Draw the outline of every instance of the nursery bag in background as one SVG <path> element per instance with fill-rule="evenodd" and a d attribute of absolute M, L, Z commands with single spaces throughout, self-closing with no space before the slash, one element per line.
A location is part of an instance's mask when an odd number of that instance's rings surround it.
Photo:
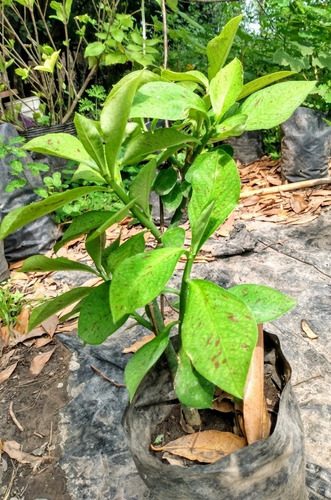
<path fill-rule="evenodd" d="M 4 249 L 6 258 L 8 262 L 21 260 L 35 254 L 41 254 L 46 252 L 52 247 L 58 236 L 58 229 L 51 216 L 47 215 L 21 228 L 9 236 L 4 241 Z M 5 191 L 6 187 L 14 178 L 10 172 L 10 161 L 14 159 L 10 156 L 4 159 L 0 158 L 0 211 L 3 217 L 16 208 L 26 206 L 33 202 L 39 201 L 39 197 L 34 193 L 33 189 L 42 186 L 42 181 L 40 176 L 27 175 L 29 183 L 24 186 L 9 193 Z M 0 133 L 5 139 L 6 144 L 10 138 L 18 136 L 18 132 L 13 125 L 7 123 L 0 125 Z M 27 159 L 21 158 L 22 162 Z"/>
<path fill-rule="evenodd" d="M 298 107 L 291 117 L 280 126 L 282 136 L 281 145 L 282 158 L 281 165 L 283 174 L 288 181 L 295 182 L 304 180 L 322 178 L 328 176 L 328 169 L 329 157 L 331 154 L 331 127 L 322 119 L 329 117 L 318 111 L 303 107 Z"/>
<path fill-rule="evenodd" d="M 226 139 L 225 143 L 231 145 L 234 150 L 234 154 L 233 156 L 235 160 L 239 160 L 243 165 L 246 165 L 257 161 L 264 155 L 262 135 L 261 131 L 245 131 L 241 136 L 235 137 L 231 137 Z"/>

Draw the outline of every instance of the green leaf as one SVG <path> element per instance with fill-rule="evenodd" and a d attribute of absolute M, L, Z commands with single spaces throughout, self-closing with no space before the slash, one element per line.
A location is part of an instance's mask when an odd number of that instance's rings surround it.
<path fill-rule="evenodd" d="M 86 187 L 77 188 L 64 192 L 55 194 L 41 201 L 23 207 L 19 207 L 11 211 L 3 220 L 0 227 L 0 240 L 3 239 L 21 227 L 43 216 L 56 210 L 64 205 L 85 195 L 100 191 L 107 191 L 108 188 L 100 186 L 88 186 Z"/>
<path fill-rule="evenodd" d="M 149 154 L 157 152 L 155 151 L 163 150 L 172 146 L 185 144 L 191 142 L 198 142 L 193 136 L 178 131 L 174 128 L 159 128 L 152 132 L 145 132 L 133 139 L 129 144 L 126 150 L 122 162 L 122 166 L 126 165 L 138 163 L 145 158 Z"/>
<path fill-rule="evenodd" d="M 283 66 L 287 66 L 289 65 L 294 72 L 296 72 L 300 71 L 305 68 L 306 64 L 305 63 L 304 58 L 295 58 L 290 55 L 284 51 L 280 49 L 278 49 L 275 53 L 273 57 L 273 62 L 279 64 Z"/>
<path fill-rule="evenodd" d="M 272 73 L 262 77 L 256 79 L 244 85 L 242 90 L 238 98 L 238 100 L 242 99 L 255 92 L 275 82 L 292 75 L 296 73 L 293 71 L 281 71 Z"/>
<path fill-rule="evenodd" d="M 239 176 L 236 164 L 232 158 L 221 149 L 202 154 L 194 161 L 185 179 L 192 183 L 192 196 L 188 206 L 188 211 L 191 227 L 195 226 L 197 231 L 197 222 L 202 212 L 214 201 L 214 206 L 207 226 L 199 245 L 202 245 L 211 235 L 225 220 L 236 206 L 239 200 L 241 185 Z"/>
<path fill-rule="evenodd" d="M 114 322 L 118 321 L 123 315 L 134 312 L 137 309 L 144 306 L 155 298 L 162 290 L 172 275 L 177 262 L 182 254 L 184 250 L 175 248 L 166 248 L 164 249 L 158 249 L 135 255 L 127 259 L 118 266 L 115 271 L 110 289 L 110 301 Z"/>
<path fill-rule="evenodd" d="M 85 58 L 90 57 L 97 57 L 99 56 L 105 51 L 106 47 L 103 43 L 99 42 L 93 42 L 88 44 L 85 50 L 84 55 Z"/>
<path fill-rule="evenodd" d="M 205 209 L 201 212 L 200 216 L 196 219 L 192 225 L 191 229 L 192 233 L 191 247 L 193 254 L 197 254 L 199 250 L 204 243 L 203 236 L 207 228 L 212 213 L 215 205 L 215 201 L 213 201 L 207 205 Z"/>
<path fill-rule="evenodd" d="M 120 89 L 120 88 L 124 86 L 130 82 L 137 79 L 140 75 L 140 81 L 139 86 L 141 86 L 152 81 L 158 81 L 162 78 L 155 73 L 150 72 L 152 71 L 145 70 L 143 71 L 139 70 L 135 71 L 129 73 L 122 78 L 119 82 L 114 85 L 112 89 L 108 95 L 106 100 L 104 104 L 108 104 L 108 101 L 111 100 L 115 93 L 117 93 Z"/>
<path fill-rule="evenodd" d="M 207 78 L 204 74 L 199 71 L 193 70 L 182 73 L 180 72 L 176 72 L 169 70 L 161 70 L 161 76 L 165 79 L 171 81 L 190 81 L 195 82 L 201 84 L 208 90 L 209 86 L 209 82 Z"/>
<path fill-rule="evenodd" d="M 297 303 L 295 300 L 284 294 L 267 286 L 251 284 L 245 284 L 232 287 L 228 291 L 244 302 L 251 310 L 257 323 L 263 323 L 271 321 L 281 316 L 294 307 Z"/>
<path fill-rule="evenodd" d="M 53 52 L 50 57 L 46 58 L 42 65 L 37 65 L 32 69 L 37 70 L 53 74 L 54 73 L 54 69 L 59 57 L 61 50 L 58 51 L 54 52 Z"/>
<path fill-rule="evenodd" d="M 172 322 L 152 340 L 140 348 L 132 357 L 125 367 L 124 378 L 127 389 L 128 389 L 131 402 L 138 387 L 145 376 L 158 360 L 165 350 L 169 342 L 169 336 L 171 328 L 174 326 L 175 322 Z"/>
<path fill-rule="evenodd" d="M 134 79 L 129 80 L 123 85 L 119 87 L 117 91 L 108 98 L 100 116 L 100 123 L 104 135 L 106 156 L 109 172 L 113 179 L 115 178 L 115 164 L 117 157 L 125 132 L 130 112 L 132 102 L 140 83 L 142 76 L 142 72 L 139 72 Z"/>
<path fill-rule="evenodd" d="M 183 195 L 181 191 L 180 183 L 176 183 L 172 190 L 167 194 L 162 196 L 162 203 L 164 207 L 167 211 L 172 212 L 176 210 L 181 204 L 183 199 Z"/>
<path fill-rule="evenodd" d="M 249 96 L 240 109 L 240 113 L 247 114 L 248 118 L 246 124 L 246 130 L 255 130 L 272 128 L 282 123 L 288 119 L 299 105 L 304 101 L 310 92 L 314 89 L 316 82 L 302 81 L 294 81 L 276 84 L 261 90 Z"/>
<path fill-rule="evenodd" d="M 99 226 L 104 222 L 109 219 L 110 215 L 114 215 L 114 212 L 102 211 L 90 211 L 92 212 L 87 212 L 74 218 L 72 222 L 64 233 L 61 240 L 54 245 L 54 251 L 56 252 L 64 245 L 70 241 L 77 238 L 83 234 L 87 234 L 92 230 Z"/>
<path fill-rule="evenodd" d="M 175 227 L 173 228 L 167 229 L 167 231 L 162 235 L 161 240 L 162 242 L 164 247 L 175 247 L 179 248 L 183 246 L 185 241 L 185 234 L 186 234 L 184 229 L 179 227 Z"/>
<path fill-rule="evenodd" d="M 140 88 L 133 102 L 130 117 L 135 118 L 143 117 L 150 118 L 155 118 L 176 121 L 187 117 L 189 110 L 194 109 L 206 115 L 207 111 L 204 103 L 200 97 L 189 89 L 175 83 L 161 82 L 151 82 Z"/>
<path fill-rule="evenodd" d="M 92 289 L 88 297 L 84 299 L 80 311 L 78 325 L 78 337 L 88 344 L 94 345 L 98 345 L 102 343 L 119 328 L 123 325 L 127 318 L 125 315 L 119 322 L 115 323 L 113 321 L 109 303 L 109 290 L 110 282 L 106 282 Z"/>
<path fill-rule="evenodd" d="M 68 306 L 87 296 L 91 291 L 91 287 L 79 287 L 73 289 L 58 296 L 46 302 L 34 309 L 30 317 L 29 324 L 29 332 L 41 323 L 46 319 L 56 313 L 62 310 Z"/>
<path fill-rule="evenodd" d="M 212 408 L 212 403 L 215 387 L 215 385 L 207 380 L 200 374 L 195 369 L 186 353 L 182 350 L 178 357 L 178 366 L 174 383 L 175 392 L 181 404 L 199 409 Z"/>
<path fill-rule="evenodd" d="M 247 120 L 248 116 L 243 114 L 236 114 L 223 121 L 218 125 L 216 127 L 216 131 L 215 135 L 211 137 L 210 142 L 217 142 L 224 139 L 228 137 L 237 136 L 241 135 L 245 131 L 245 127 Z"/>
<path fill-rule="evenodd" d="M 105 184 L 106 182 L 104 178 L 99 172 L 85 164 L 81 163 L 78 167 L 71 179 L 73 181 L 79 180 L 81 179 L 94 183 L 96 182 Z"/>
<path fill-rule="evenodd" d="M 105 232 L 101 232 L 98 236 L 92 239 L 86 238 L 85 243 L 85 247 L 87 252 L 92 259 L 96 267 L 100 271 L 102 271 L 102 257 L 106 242 L 106 237 Z"/>
<path fill-rule="evenodd" d="M 55 156 L 72 160 L 79 163 L 84 163 L 95 168 L 96 166 L 80 141 L 75 137 L 69 134 L 63 133 L 58 133 L 54 134 L 47 134 L 43 136 L 37 137 L 31 140 L 23 146 L 24 149 L 41 153 Z"/>
<path fill-rule="evenodd" d="M 136 199 L 129 202 L 129 203 L 114 214 L 108 212 L 109 215 L 110 213 L 110 217 L 103 222 L 94 232 L 89 235 L 87 239 L 88 241 L 92 241 L 93 239 L 97 238 L 103 233 L 111 226 L 116 223 L 121 221 L 124 217 L 126 217 L 128 212 L 132 206 L 136 203 Z"/>
<path fill-rule="evenodd" d="M 182 345 L 196 370 L 209 381 L 235 397 L 243 399 L 244 389 L 251 358 L 257 339 L 257 325 L 249 308 L 232 294 L 211 282 L 200 280 L 189 280 L 189 292 L 185 316 L 182 328 Z"/>
<path fill-rule="evenodd" d="M 242 66 L 239 60 L 236 57 L 233 61 L 219 71 L 210 83 L 210 94 L 212 106 L 217 120 L 235 103 L 243 87 L 243 71 Z"/>
<path fill-rule="evenodd" d="M 154 182 L 153 189 L 160 196 L 168 194 L 174 187 L 177 183 L 178 175 L 177 171 L 172 167 L 170 167 L 160 171 L 157 176 Z"/>
<path fill-rule="evenodd" d="M 144 212 L 148 217 L 150 212 L 149 205 L 149 197 L 155 176 L 156 166 L 156 160 L 152 159 L 150 162 L 143 166 L 142 166 L 137 175 L 133 181 L 129 189 L 129 195 L 131 199 L 136 199 L 136 203 Z"/>
<path fill-rule="evenodd" d="M 36 255 L 26 259 L 23 263 L 21 270 L 23 272 L 53 271 L 71 270 L 72 271 L 83 271 L 92 273 L 98 275 L 96 271 L 89 266 L 82 264 L 78 262 L 72 261 L 66 258 L 62 257 L 52 259 L 47 257 L 43 255 Z"/>
<path fill-rule="evenodd" d="M 85 149 L 90 156 L 95 162 L 101 170 L 101 172 L 106 172 L 106 164 L 105 159 L 103 142 L 100 136 L 98 129 L 93 121 L 77 113 L 76 112 L 74 120 L 75 127 L 79 138 Z"/>
<path fill-rule="evenodd" d="M 209 80 L 212 80 L 219 71 L 224 65 L 228 56 L 235 36 L 240 22 L 244 15 L 239 15 L 230 20 L 224 27 L 221 33 L 216 37 L 209 42 L 207 46 L 207 55 L 209 64 L 208 73 Z"/>
<path fill-rule="evenodd" d="M 23 179 L 15 179 L 10 182 L 10 183 L 6 185 L 5 190 L 5 192 L 12 192 L 16 189 L 18 189 L 25 186 L 27 183 L 27 181 Z"/>
<path fill-rule="evenodd" d="M 123 261 L 132 256 L 141 253 L 145 251 L 145 246 L 144 231 L 133 236 L 128 240 L 108 254 L 106 261 L 106 271 L 113 274 L 115 270 Z"/>

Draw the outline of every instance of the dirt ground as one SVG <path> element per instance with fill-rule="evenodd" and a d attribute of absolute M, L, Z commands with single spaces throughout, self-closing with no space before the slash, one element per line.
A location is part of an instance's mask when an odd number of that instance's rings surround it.
<path fill-rule="evenodd" d="M 13 460 L 4 452 L 0 461 L 0 496 L 5 500 L 15 499 L 33 500 L 43 498 L 50 500 L 69 500 L 70 496 L 66 492 L 66 484 L 64 474 L 58 464 L 61 453 L 57 433 L 59 418 L 58 411 L 68 402 L 67 389 L 68 369 L 70 353 L 59 340 L 54 339 L 51 343 L 38 349 L 20 344 L 15 347 L 10 362 L 19 362 L 12 376 L 0 386 L 0 434 L 5 437 L 6 443 L 14 441 L 21 445 L 21 451 L 29 455 L 17 456 L 18 460 Z M 38 376 L 32 375 L 29 371 L 31 360 L 37 354 L 49 351 L 55 349 L 52 356 Z"/>

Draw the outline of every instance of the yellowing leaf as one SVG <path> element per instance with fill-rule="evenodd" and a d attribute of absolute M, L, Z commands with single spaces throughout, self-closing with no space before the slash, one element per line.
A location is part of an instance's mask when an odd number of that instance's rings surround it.
<path fill-rule="evenodd" d="M 53 52 L 53 54 L 48 58 L 44 61 L 43 65 L 38 65 L 34 67 L 34 70 L 42 71 L 45 72 L 52 73 L 54 72 L 54 68 L 57 62 L 59 55 L 61 51 L 59 50 L 60 51 Z"/>
<path fill-rule="evenodd" d="M 169 443 L 162 447 L 155 447 L 151 444 L 151 449 L 154 451 L 164 451 L 192 460 L 205 463 L 213 463 L 228 454 L 247 445 L 246 439 L 235 435 L 231 433 L 212 430 L 187 435 L 177 439 Z"/>

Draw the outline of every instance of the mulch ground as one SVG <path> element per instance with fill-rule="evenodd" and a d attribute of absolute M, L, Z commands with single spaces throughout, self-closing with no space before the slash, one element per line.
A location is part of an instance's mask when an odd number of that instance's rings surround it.
<path fill-rule="evenodd" d="M 57 315 L 52 317 L 27 336 L 27 327 L 31 306 L 46 297 L 53 297 L 70 289 L 69 285 L 54 278 L 54 273 L 23 273 L 19 271 L 21 263 L 15 263 L 10 266 L 11 274 L 9 282 L 5 285 L 13 292 L 17 290 L 23 293 L 28 306 L 24 308 L 12 333 L 0 322 L 0 495 L 3 500 L 14 498 L 21 500 L 33 500 L 46 497 L 50 500 L 69 500 L 64 475 L 58 464 L 61 453 L 58 431 L 59 411 L 68 401 L 67 384 L 69 369 L 70 353 L 56 337 L 56 333 L 73 332 L 77 329 L 77 317 L 63 323 Z M 215 237 L 221 238 L 229 235 L 236 221 L 248 222 L 252 220 L 267 221 L 282 224 L 303 224 L 312 221 L 331 205 L 331 194 L 330 185 L 322 185 L 314 187 L 285 192 L 279 191 L 264 195 L 243 195 L 238 208 L 218 230 Z M 239 169 L 244 193 L 263 188 L 284 185 L 280 170 L 280 161 L 272 162 L 267 157 L 259 161 Z M 79 238 L 62 247 L 57 255 L 89 264 L 89 257 L 85 250 L 83 239 Z M 125 225 L 111 227 L 107 232 L 108 243 L 115 240 L 121 232 L 122 241 L 142 229 L 138 226 L 130 227 Z M 81 286 L 95 286 L 102 281 L 94 277 Z M 203 252 L 196 260 L 206 262 L 214 259 Z M 152 245 L 152 239 L 147 239 L 147 245 Z M 55 255 L 50 251 L 47 256 Z"/>

